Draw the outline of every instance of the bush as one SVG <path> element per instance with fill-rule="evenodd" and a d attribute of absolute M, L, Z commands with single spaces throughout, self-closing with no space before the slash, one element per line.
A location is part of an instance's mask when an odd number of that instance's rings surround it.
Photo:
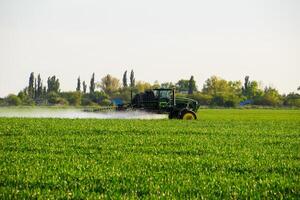
<path fill-rule="evenodd" d="M 22 105 L 27 105 L 31 106 L 35 105 L 35 103 L 33 99 L 24 92 L 22 91 L 18 93 L 18 97 L 19 97 L 22 103 Z"/>
<path fill-rule="evenodd" d="M 47 99 L 49 104 L 57 104 L 59 100 L 59 95 L 55 92 L 52 91 L 47 94 Z"/>
<path fill-rule="evenodd" d="M 196 93 L 194 94 L 188 96 L 188 97 L 198 101 L 199 104 L 202 105 L 210 105 L 212 101 L 212 96 L 207 94 L 200 93 Z"/>
<path fill-rule="evenodd" d="M 69 103 L 67 100 L 61 97 L 60 97 L 58 98 L 57 99 L 57 103 L 55 104 L 64 105 L 68 105 Z"/>
<path fill-rule="evenodd" d="M 17 96 L 13 94 L 11 94 L 7 96 L 5 100 L 8 105 L 13 106 L 17 106 L 21 104 L 21 99 Z"/>
<path fill-rule="evenodd" d="M 89 106 L 93 104 L 94 103 L 90 100 L 91 99 L 87 97 L 83 97 L 81 100 L 81 105 L 85 106 Z"/>
<path fill-rule="evenodd" d="M 99 104 L 105 99 L 108 99 L 109 97 L 107 94 L 101 91 L 102 92 L 97 91 L 88 95 L 90 96 L 89 97 L 92 102 Z"/>
<path fill-rule="evenodd" d="M 5 105 L 5 100 L 2 98 L 0 98 L 0 106 Z"/>
<path fill-rule="evenodd" d="M 68 104 L 75 106 L 76 106 L 80 105 L 81 101 L 81 93 L 79 92 L 63 92 L 59 95 L 63 98 L 68 101 Z"/>
<path fill-rule="evenodd" d="M 265 89 L 264 94 L 260 99 L 260 105 L 271 106 L 278 106 L 282 105 L 283 101 L 282 102 L 282 98 L 276 89 L 269 87 Z"/>
<path fill-rule="evenodd" d="M 112 104 L 110 100 L 106 99 L 102 100 L 103 101 L 99 104 L 102 106 L 108 106 Z"/>
<path fill-rule="evenodd" d="M 285 106 L 300 107 L 300 94 L 295 93 L 291 93 L 289 94 L 285 97 L 284 98 L 284 104 Z"/>

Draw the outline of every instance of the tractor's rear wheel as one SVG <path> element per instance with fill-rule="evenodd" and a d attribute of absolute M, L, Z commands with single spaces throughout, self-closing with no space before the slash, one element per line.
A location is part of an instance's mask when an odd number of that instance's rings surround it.
<path fill-rule="evenodd" d="M 197 119 L 197 118 L 196 114 L 192 111 L 188 110 L 184 111 L 183 111 L 180 117 L 180 119 L 187 120 L 193 120 Z"/>

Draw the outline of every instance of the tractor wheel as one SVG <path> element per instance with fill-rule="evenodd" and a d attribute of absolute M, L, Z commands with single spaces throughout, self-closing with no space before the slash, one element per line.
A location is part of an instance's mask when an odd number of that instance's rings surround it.
<path fill-rule="evenodd" d="M 197 118 L 196 114 L 192 111 L 186 110 L 187 111 L 183 111 L 180 117 L 180 119 L 187 120 L 193 120 L 197 119 Z"/>

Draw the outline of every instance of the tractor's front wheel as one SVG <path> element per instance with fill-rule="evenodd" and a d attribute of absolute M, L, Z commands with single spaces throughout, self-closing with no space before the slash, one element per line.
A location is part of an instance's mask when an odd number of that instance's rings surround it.
<path fill-rule="evenodd" d="M 193 120 L 197 119 L 197 118 L 196 114 L 192 111 L 188 110 L 184 111 L 181 113 L 180 119 L 187 120 Z"/>

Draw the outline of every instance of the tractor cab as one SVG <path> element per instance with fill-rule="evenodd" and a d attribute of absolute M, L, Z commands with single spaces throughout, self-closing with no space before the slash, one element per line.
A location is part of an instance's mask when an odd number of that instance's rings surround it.
<path fill-rule="evenodd" d="M 158 106 L 160 110 L 165 110 L 173 106 L 174 96 L 173 90 L 171 89 L 155 89 L 153 90 L 156 100 L 157 98 L 158 104 Z"/>
<path fill-rule="evenodd" d="M 173 105 L 173 99 L 174 94 L 172 89 L 155 89 L 151 90 L 147 90 L 143 93 L 136 94 L 133 98 L 131 103 L 134 108 L 139 108 L 151 111 L 154 111 L 162 113 L 164 112 L 168 112 L 169 108 Z"/>

